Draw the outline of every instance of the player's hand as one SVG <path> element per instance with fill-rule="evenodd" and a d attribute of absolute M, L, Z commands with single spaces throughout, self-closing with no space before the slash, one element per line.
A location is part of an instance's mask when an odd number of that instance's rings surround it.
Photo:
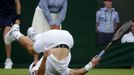
<path fill-rule="evenodd" d="M 99 65 L 100 60 L 101 59 L 97 57 L 99 56 L 94 56 L 96 57 L 93 57 L 91 61 L 93 67 L 94 66 L 95 67 L 98 63 Z"/>
<path fill-rule="evenodd" d="M 60 29 L 60 25 L 51 25 L 51 29 Z"/>
<path fill-rule="evenodd" d="M 46 50 L 44 53 L 44 57 L 43 57 L 46 61 L 47 58 L 50 54 L 50 50 Z"/>

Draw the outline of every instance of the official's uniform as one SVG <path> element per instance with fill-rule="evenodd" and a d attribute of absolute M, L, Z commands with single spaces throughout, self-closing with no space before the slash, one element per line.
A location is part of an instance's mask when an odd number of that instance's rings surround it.
<path fill-rule="evenodd" d="M 117 10 L 116 12 L 114 8 L 111 8 L 111 10 L 109 10 L 105 7 L 100 9 L 99 9 L 96 14 L 96 23 L 98 23 L 97 28 L 97 44 L 105 44 L 109 43 L 112 38 L 117 26 L 114 25 L 117 25 L 119 22 L 119 16 Z"/>
<path fill-rule="evenodd" d="M 32 27 L 36 29 L 37 34 L 42 33 L 50 29 L 50 25 L 61 25 L 61 21 L 62 23 L 65 18 L 67 7 L 67 0 L 40 0 L 39 4 L 36 8 L 33 19 Z"/>

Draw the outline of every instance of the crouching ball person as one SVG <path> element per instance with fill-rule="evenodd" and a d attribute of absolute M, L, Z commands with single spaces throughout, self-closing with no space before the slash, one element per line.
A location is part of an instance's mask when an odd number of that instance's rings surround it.
<path fill-rule="evenodd" d="M 87 73 L 89 69 L 89 63 L 84 67 L 80 69 L 75 70 L 68 68 L 69 62 L 70 64 L 71 56 L 70 49 L 73 47 L 74 41 L 72 36 L 68 31 L 64 30 L 49 30 L 43 33 L 39 34 L 34 37 L 33 37 L 35 41 L 34 44 L 31 39 L 25 36 L 21 33 L 20 34 L 19 25 L 15 24 L 11 29 L 6 35 L 7 35 L 6 40 L 6 42 L 10 43 L 16 39 L 17 39 L 20 44 L 25 47 L 27 51 L 31 54 L 41 53 L 44 52 L 44 57 L 43 55 L 42 61 L 38 61 L 40 62 L 40 66 L 38 70 L 36 75 L 83 75 Z M 99 63 L 99 58 L 95 57 L 91 60 L 92 65 L 95 66 Z M 30 33 L 29 31 L 29 35 L 31 33 L 32 36 L 32 29 Z"/>

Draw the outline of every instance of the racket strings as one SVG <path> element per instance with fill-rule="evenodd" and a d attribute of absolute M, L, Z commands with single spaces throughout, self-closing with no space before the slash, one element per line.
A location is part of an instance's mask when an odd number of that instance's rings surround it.
<path fill-rule="evenodd" d="M 132 23 L 132 21 L 130 20 L 126 22 L 118 29 L 113 37 L 112 41 L 114 41 L 120 38 L 130 27 Z"/>

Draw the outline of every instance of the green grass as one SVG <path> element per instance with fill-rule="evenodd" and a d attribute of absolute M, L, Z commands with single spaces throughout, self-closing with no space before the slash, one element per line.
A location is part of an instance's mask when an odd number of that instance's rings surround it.
<path fill-rule="evenodd" d="M 28 73 L 28 69 L 13 69 L 7 70 L 9 69 L 5 70 L 7 69 L 0 69 L 0 75 L 30 75 Z"/>
<path fill-rule="evenodd" d="M 134 69 L 93 69 L 86 74 L 87 75 L 134 75 Z"/>
<path fill-rule="evenodd" d="M 134 69 L 93 69 L 86 74 L 87 75 L 134 75 Z M 12 69 L 10 70 L 0 69 L 0 75 L 28 75 L 28 69 Z"/>

